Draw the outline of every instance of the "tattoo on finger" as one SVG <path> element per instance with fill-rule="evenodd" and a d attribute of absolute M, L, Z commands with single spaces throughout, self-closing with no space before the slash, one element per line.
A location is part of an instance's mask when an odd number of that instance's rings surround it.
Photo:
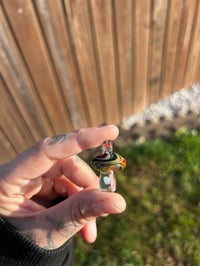
<path fill-rule="evenodd" d="M 54 249 L 55 247 L 54 242 L 52 236 L 52 231 L 50 230 L 47 234 L 47 244 L 49 244 L 45 247 L 43 248 L 48 249 Z"/>
<path fill-rule="evenodd" d="M 59 235 L 63 237 L 67 240 L 73 236 L 76 227 L 80 227 L 81 226 L 75 223 L 71 223 L 65 224 L 51 217 L 47 216 L 45 217 L 46 221 L 53 227 L 47 232 L 47 244 L 48 246 L 43 248 L 50 249 L 56 248 L 52 234 L 53 234 L 53 231 L 56 231 Z"/>
<path fill-rule="evenodd" d="M 61 134 L 54 136 L 51 138 L 50 139 L 48 142 L 48 145 L 53 145 L 58 143 L 62 143 L 66 141 L 68 138 L 69 140 L 70 134 L 66 133 L 65 134 Z"/>

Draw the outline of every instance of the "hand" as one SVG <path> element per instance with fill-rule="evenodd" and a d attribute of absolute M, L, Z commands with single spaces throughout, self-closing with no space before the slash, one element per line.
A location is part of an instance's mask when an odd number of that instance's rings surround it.
<path fill-rule="evenodd" d="M 13 160 L 5 164 L 0 167 L 0 215 L 5 218 L 11 223 L 32 239 L 38 246 L 49 249 L 54 249 L 59 247 L 79 231 L 87 242 L 94 242 L 97 236 L 95 219 L 99 216 L 104 216 L 124 211 L 126 204 L 122 196 L 116 193 L 103 192 L 98 189 L 98 178 L 89 166 L 76 155 L 82 151 L 99 146 L 107 139 L 114 140 L 118 135 L 118 128 L 112 125 L 103 127 L 83 129 L 69 133 L 56 136 L 52 138 L 47 138 L 40 142 L 36 143 L 33 147 L 21 154 Z M 58 201 L 61 198 L 63 199 L 59 204 Z"/>

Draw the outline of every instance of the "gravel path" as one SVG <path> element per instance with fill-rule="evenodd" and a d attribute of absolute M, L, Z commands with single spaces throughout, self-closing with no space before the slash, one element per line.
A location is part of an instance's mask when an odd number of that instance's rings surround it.
<path fill-rule="evenodd" d="M 141 113 L 135 114 L 123 120 L 120 126 L 121 136 L 127 140 L 143 140 L 151 138 L 160 137 L 166 137 L 174 131 L 179 128 L 184 126 L 190 129 L 196 129 L 200 128 L 200 82 L 187 89 L 183 89 L 173 94 L 169 97 L 154 104 Z"/>

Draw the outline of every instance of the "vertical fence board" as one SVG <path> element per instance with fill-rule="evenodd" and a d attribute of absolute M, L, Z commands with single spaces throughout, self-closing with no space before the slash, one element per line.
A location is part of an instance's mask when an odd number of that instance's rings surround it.
<path fill-rule="evenodd" d="M 197 4 L 197 0 L 185 0 L 184 3 L 182 14 L 180 31 L 179 32 L 179 38 L 177 46 L 176 60 L 175 65 L 173 76 L 172 89 L 172 91 L 176 91 L 179 88 L 184 87 L 183 82 L 184 76 L 188 55 L 190 51 L 190 43 L 194 21 L 196 8 Z M 181 71 L 177 70 L 181 69 Z"/>
<path fill-rule="evenodd" d="M 58 85 L 57 79 L 55 77 L 55 73 L 52 68 L 51 62 L 48 56 L 48 50 L 45 45 L 41 30 L 31 1 L 15 0 L 11 1 L 3 1 L 4 5 L 15 35 L 28 67 L 40 95 L 42 101 L 45 107 L 48 111 L 48 116 L 55 133 L 65 131 L 72 127 L 70 122 L 71 118 L 67 117 L 66 113 L 67 113 L 63 103 L 63 99 L 60 94 L 60 89 Z"/>
<path fill-rule="evenodd" d="M 115 20 L 114 22 L 116 26 L 116 35 L 117 57 L 116 59 L 117 63 L 117 72 L 120 94 L 121 110 L 121 115 L 124 117 L 132 114 L 133 110 L 133 87 L 132 89 L 133 83 L 133 53 L 132 26 L 133 28 L 132 21 L 132 8 L 133 2 L 130 0 L 124 1 L 113 1 L 114 5 Z"/>
<path fill-rule="evenodd" d="M 133 47 L 135 48 L 135 57 L 134 72 L 135 72 L 134 76 L 135 80 L 134 85 L 134 111 L 137 112 L 138 108 L 142 110 L 147 106 L 148 100 L 149 95 L 147 85 L 148 87 L 148 74 L 149 42 L 150 26 L 151 20 L 150 22 L 151 1 L 149 0 L 145 1 L 135 1 L 135 36 L 134 40 L 135 44 Z"/>
<path fill-rule="evenodd" d="M 64 10 L 61 0 L 55 0 L 53 1 L 49 0 L 36 0 L 35 2 L 38 14 L 41 21 L 42 26 L 45 37 L 55 65 L 55 70 L 59 79 L 62 90 L 63 95 L 66 102 L 73 125 L 75 129 L 88 126 L 88 123 L 85 110 L 84 109 L 84 104 L 82 100 L 82 93 L 80 89 L 80 85 L 78 80 L 78 76 L 76 72 L 72 49 L 71 50 L 69 35 L 67 30 Z"/>
<path fill-rule="evenodd" d="M 163 53 L 164 55 L 163 59 L 164 59 L 163 65 L 162 72 L 161 86 L 160 97 L 163 98 L 171 94 L 172 87 L 171 89 L 171 87 L 173 74 L 176 69 L 174 69 L 175 60 L 177 51 L 177 47 L 178 35 L 180 27 L 182 26 L 180 22 L 181 18 L 181 13 L 183 5 L 183 1 L 177 0 L 170 0 L 169 3 L 169 8 L 167 20 L 166 31 L 166 36 Z"/>
<path fill-rule="evenodd" d="M 116 72 L 114 44 L 113 35 L 113 15 L 112 2 L 109 0 L 98 0 L 94 1 L 90 0 L 93 15 L 93 19 L 95 31 L 95 36 L 97 44 L 97 49 L 100 67 L 100 75 L 102 83 L 102 89 L 103 89 L 102 93 L 104 97 L 104 103 L 101 107 L 105 109 L 105 123 L 116 123 L 119 119 L 119 109 L 118 94 L 116 78 Z"/>
<path fill-rule="evenodd" d="M 11 143 L 14 139 L 15 140 L 13 145 L 16 151 L 19 152 L 23 151 L 27 146 L 31 146 L 31 145 L 34 141 L 31 136 L 30 132 L 26 126 L 23 119 L 20 114 L 18 109 L 7 88 L 4 84 L 1 78 L 0 80 L 0 88 L 1 86 L 0 95 L 0 113 L 2 117 L 0 122 L 0 126 L 4 128 L 4 131 L 7 137 L 10 141 Z M 15 121 L 14 123 L 12 122 Z"/>
<path fill-rule="evenodd" d="M 196 81 L 194 82 L 200 82 L 200 49 L 199 51 L 199 55 L 198 56 L 196 69 L 194 71 L 194 76 L 192 82 Z"/>
<path fill-rule="evenodd" d="M 153 4 L 152 29 L 152 36 L 151 55 L 149 85 L 149 91 L 150 95 L 149 99 L 149 103 L 154 102 L 159 99 L 160 93 L 160 92 L 161 70 L 163 57 L 163 48 L 165 32 L 165 27 L 168 8 L 167 9 L 168 1 L 158 0 L 153 0 Z"/>
<path fill-rule="evenodd" d="M 6 81 L 7 88 L 15 101 L 20 113 L 27 125 L 27 126 L 31 128 L 30 132 L 34 139 L 37 140 L 47 135 L 52 133 L 50 126 L 48 122 L 40 101 L 38 97 L 34 87 L 30 79 L 22 58 L 21 57 L 15 42 L 2 11 L 2 9 L 0 6 L 0 59 L 0 70 L 2 75 Z"/>
<path fill-rule="evenodd" d="M 195 20 L 193 28 L 193 33 L 191 37 L 191 40 L 190 51 L 188 55 L 188 59 L 187 64 L 185 69 L 184 80 L 183 84 L 189 84 L 191 83 L 193 79 L 195 74 L 194 73 L 197 68 L 198 68 L 199 60 L 200 42 L 200 1 L 197 1 L 196 13 L 196 17 L 193 19 Z"/>
<path fill-rule="evenodd" d="M 17 153 L 13 147 L 12 146 L 11 142 L 8 140 L 1 127 L 0 128 L 0 164 L 4 163 L 15 157 L 17 154 Z"/>
<path fill-rule="evenodd" d="M 66 10 L 69 22 L 71 28 L 71 32 L 74 43 L 79 67 L 80 71 L 80 75 L 82 82 L 85 95 L 85 108 L 88 108 L 88 112 L 91 125 L 99 125 L 103 123 L 103 115 L 102 108 L 101 93 L 99 89 L 98 79 L 97 75 L 96 70 L 95 56 L 93 46 L 93 40 L 92 40 L 90 23 L 88 11 L 87 1 L 76 0 L 70 1 L 65 1 Z"/>

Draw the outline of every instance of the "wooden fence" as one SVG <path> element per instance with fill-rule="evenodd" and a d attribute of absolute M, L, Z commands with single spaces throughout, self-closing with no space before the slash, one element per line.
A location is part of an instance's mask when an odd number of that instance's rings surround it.
<path fill-rule="evenodd" d="M 1 0 L 0 5 L 0 69 L 1 73 L 0 96 L 0 161 L 3 162 L 13 157 L 36 141 L 46 136 L 75 129 L 82 127 L 95 126 L 105 123 L 120 123 L 122 118 L 141 111 L 151 103 L 193 83 L 200 81 L 200 0 L 194 0 L 31 0 Z"/>

